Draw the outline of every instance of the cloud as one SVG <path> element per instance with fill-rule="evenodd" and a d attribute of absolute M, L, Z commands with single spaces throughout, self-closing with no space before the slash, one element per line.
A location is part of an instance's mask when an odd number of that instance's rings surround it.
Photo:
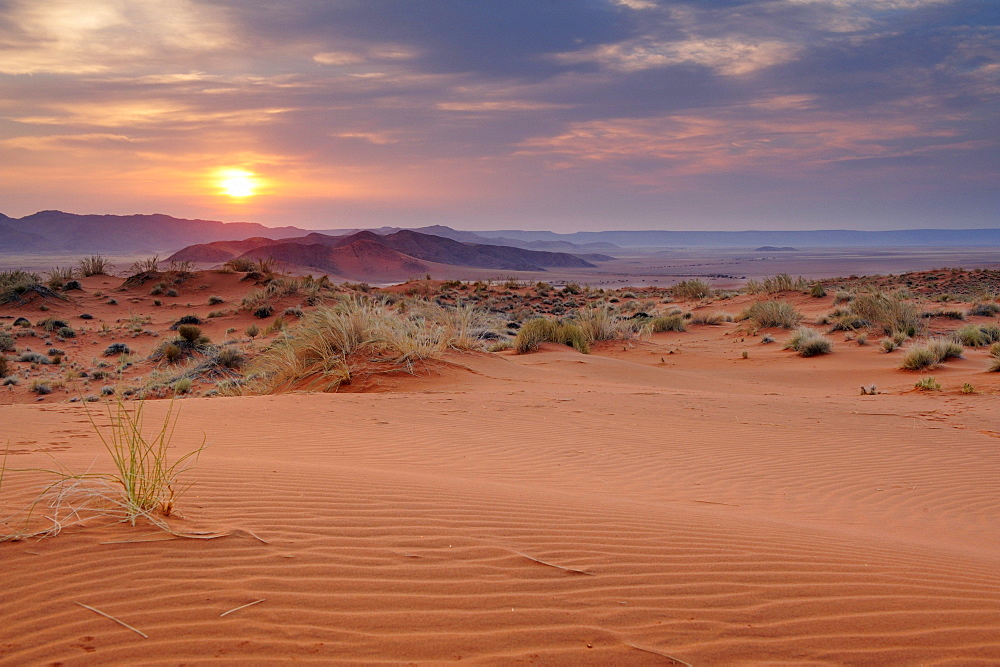
<path fill-rule="evenodd" d="M 84 5 L 74 0 L 13 0 L 6 12 L 6 26 L 0 33 L 0 73 L 15 74 L 59 73 L 66 74 L 82 74 L 111 71 L 124 65 L 132 66 L 168 53 L 175 58 L 181 53 L 202 54 L 234 46 L 223 12 L 188 0 L 177 0 L 167 3 L 156 0 L 134 0 L 124 3 L 107 0 L 90 0 Z"/>

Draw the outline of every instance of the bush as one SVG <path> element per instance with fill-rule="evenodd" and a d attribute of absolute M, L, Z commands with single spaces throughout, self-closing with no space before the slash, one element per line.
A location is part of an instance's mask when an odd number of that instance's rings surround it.
<path fill-rule="evenodd" d="M 49 364 L 50 360 L 45 356 L 33 351 L 27 351 L 22 353 L 17 357 L 17 361 L 38 364 Z"/>
<path fill-rule="evenodd" d="M 758 327 L 763 328 L 779 327 L 789 329 L 799 324 L 804 317 L 790 304 L 784 301 L 771 300 L 754 303 L 740 314 L 739 319 L 748 320 Z"/>
<path fill-rule="evenodd" d="M 822 283 L 816 282 L 811 287 L 809 292 L 811 297 L 817 298 L 821 298 L 826 296 L 826 291 Z"/>
<path fill-rule="evenodd" d="M 16 347 L 15 341 L 13 337 L 4 333 L 0 333 L 0 352 L 11 352 L 15 351 Z"/>
<path fill-rule="evenodd" d="M 681 299 L 693 299 L 704 298 L 710 295 L 711 291 L 711 287 L 704 281 L 697 279 L 682 281 L 669 288 L 670 293 L 674 298 Z"/>
<path fill-rule="evenodd" d="M 917 390 L 924 391 L 938 391 L 941 389 L 941 385 L 936 380 L 934 376 L 927 376 L 916 382 L 914 386 Z"/>
<path fill-rule="evenodd" d="M 110 261 L 99 254 L 95 254 L 84 258 L 79 261 L 79 268 L 80 274 L 84 277 L 88 277 L 98 275 L 110 275 L 110 271 L 114 268 Z"/>
<path fill-rule="evenodd" d="M 183 351 L 180 346 L 174 343 L 169 343 L 162 348 L 162 357 L 169 363 L 174 363 L 180 359 L 183 355 Z"/>
<path fill-rule="evenodd" d="M 273 314 L 274 310 L 273 306 L 269 305 L 265 305 L 258 308 L 254 310 L 253 315 L 259 319 L 263 319 L 269 317 Z"/>
<path fill-rule="evenodd" d="M 75 330 L 68 326 L 64 326 L 59 328 L 57 333 L 60 337 L 65 338 L 73 338 L 77 336 Z"/>
<path fill-rule="evenodd" d="M 970 316 L 994 316 L 1000 313 L 1000 304 L 992 303 L 976 303 L 966 312 Z"/>
<path fill-rule="evenodd" d="M 246 357 L 238 350 L 232 347 L 224 347 L 217 354 L 215 360 L 216 365 L 226 368 L 233 369 L 238 369 L 244 366 L 246 362 Z"/>
<path fill-rule="evenodd" d="M 652 318 L 646 325 L 652 333 L 667 332 L 681 332 L 686 331 L 686 325 L 683 316 L 679 314 L 672 314 L 674 315 L 659 316 Z"/>
<path fill-rule="evenodd" d="M 522 354 L 530 351 L 537 350 L 539 343 L 548 342 L 570 346 L 585 354 L 589 352 L 589 342 L 586 333 L 582 327 L 571 322 L 560 323 L 550 319 L 539 318 L 530 320 L 523 325 L 515 338 L 513 346 L 517 353 Z"/>
<path fill-rule="evenodd" d="M 901 368 L 908 370 L 920 370 L 940 364 L 950 358 L 961 357 L 964 348 L 952 341 L 943 339 L 935 339 L 928 342 L 924 345 L 911 348 L 904 356 L 901 362 Z"/>
<path fill-rule="evenodd" d="M 1000 326 L 994 325 L 978 325 L 970 324 L 960 328 L 953 333 L 955 340 L 963 345 L 970 347 L 981 347 L 989 345 L 996 342 L 1000 342 Z"/>
<path fill-rule="evenodd" d="M 119 356 L 123 354 L 129 354 L 131 351 L 127 344 L 123 343 L 113 343 L 106 348 L 103 353 L 103 356 L 108 357 L 115 356 Z"/>
<path fill-rule="evenodd" d="M 185 324 L 178 327 L 177 331 L 180 338 L 189 343 L 194 344 L 202 335 L 202 330 L 198 326 L 191 324 Z"/>
<path fill-rule="evenodd" d="M 1000 343 L 994 343 L 990 348 L 989 354 L 991 359 L 990 364 L 987 369 L 987 372 L 1000 372 Z"/>
<path fill-rule="evenodd" d="M 790 349 L 799 352 L 800 356 L 808 357 L 831 352 L 832 344 L 828 339 L 809 327 L 800 327 L 793 332 L 785 345 L 785 349 Z"/>
<path fill-rule="evenodd" d="M 850 312 L 874 326 L 880 327 L 885 334 L 902 332 L 911 337 L 917 334 L 923 328 L 923 323 L 920 311 L 899 292 L 892 293 L 871 292 L 857 295 L 851 303 Z"/>
<path fill-rule="evenodd" d="M 208 302 L 209 305 L 215 305 L 219 304 L 224 303 L 224 299 L 222 297 L 215 295 L 209 297 Z"/>
<path fill-rule="evenodd" d="M 190 392 L 192 385 L 192 379 L 188 377 L 184 377 L 177 380 L 174 384 L 173 390 L 177 394 L 186 394 Z"/>
<path fill-rule="evenodd" d="M 12 369 L 11 367 L 10 360 L 4 355 L 0 354 L 0 378 L 4 378 L 11 374 Z"/>

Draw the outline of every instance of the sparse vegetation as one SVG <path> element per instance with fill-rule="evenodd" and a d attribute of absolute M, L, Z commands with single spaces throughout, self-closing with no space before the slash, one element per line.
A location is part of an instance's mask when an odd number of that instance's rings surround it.
<path fill-rule="evenodd" d="M 711 292 L 711 287 L 704 281 L 697 279 L 691 279 L 677 283 L 669 289 L 670 293 L 674 298 L 681 299 L 699 299 L 708 297 Z"/>
<path fill-rule="evenodd" d="M 110 261 L 99 254 L 95 254 L 84 258 L 79 261 L 79 272 L 83 277 L 87 277 L 101 275 L 109 275 L 114 268 Z"/>
<path fill-rule="evenodd" d="M 941 386 L 934 376 L 927 376 L 917 381 L 914 386 L 917 390 L 924 391 L 937 391 L 941 390 Z"/>
<path fill-rule="evenodd" d="M 922 345 L 913 347 L 906 352 L 901 361 L 901 368 L 908 370 L 922 370 L 939 364 L 950 358 L 961 357 L 963 350 L 962 346 L 950 340 L 944 339 L 933 339 Z"/>
<path fill-rule="evenodd" d="M 790 304 L 785 301 L 770 300 L 753 303 L 741 313 L 737 319 L 742 320 L 748 320 L 758 328 L 768 328 L 777 327 L 789 329 L 798 325 L 803 319 L 802 315 Z"/>
<path fill-rule="evenodd" d="M 965 346 L 970 347 L 983 347 L 1000 341 L 1000 326 L 990 324 L 978 325 L 970 324 L 962 327 L 955 331 L 953 335 L 956 341 Z"/>
<path fill-rule="evenodd" d="M 794 331 L 785 345 L 785 349 L 790 349 L 795 351 L 804 357 L 809 357 L 829 353 L 832 348 L 831 342 L 824 336 L 815 330 L 809 327 L 800 327 Z"/>

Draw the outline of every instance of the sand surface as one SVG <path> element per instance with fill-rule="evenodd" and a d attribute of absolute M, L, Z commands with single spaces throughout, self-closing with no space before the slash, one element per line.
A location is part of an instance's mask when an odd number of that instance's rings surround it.
<path fill-rule="evenodd" d="M 171 521 L 176 530 L 224 533 L 212 540 L 178 539 L 152 529 L 94 520 L 51 538 L 0 544 L 0 664 L 196 663 L 267 664 L 285 660 L 354 663 L 465 662 L 499 664 L 998 664 L 1000 655 L 1000 374 L 983 372 L 986 352 L 976 350 L 936 371 L 944 392 L 913 392 L 914 375 L 896 369 L 897 360 L 870 347 L 837 343 L 835 354 L 809 359 L 741 335 L 730 324 L 656 335 L 649 342 L 604 344 L 588 356 L 551 344 L 529 355 L 454 354 L 420 378 L 388 378 L 378 392 L 183 399 L 174 444 L 178 453 L 209 442 Z M 81 404 L 54 403 L 0 405 L 0 438 L 10 441 L 9 468 L 60 465 L 76 470 L 107 470 L 108 460 Z M 32 497 L 31 475 L 6 479 L 0 500 L 8 508 Z M 148 635 L 142 636 L 77 604 L 98 608 Z M 168 401 L 146 402 L 149 417 L 164 414 Z M 883 393 L 861 397 L 858 386 L 875 382 Z M 959 394 L 963 381 L 975 384 L 978 394 Z"/>

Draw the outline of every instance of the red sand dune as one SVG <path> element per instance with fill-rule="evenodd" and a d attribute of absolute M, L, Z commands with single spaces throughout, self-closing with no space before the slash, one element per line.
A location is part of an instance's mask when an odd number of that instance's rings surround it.
<path fill-rule="evenodd" d="M 1000 438 L 996 405 L 1000 374 L 984 372 L 986 353 L 977 349 L 933 372 L 946 388 L 941 392 L 912 392 L 915 375 L 897 370 L 898 357 L 834 337 L 834 354 L 806 359 L 725 325 L 655 335 L 648 343 L 602 343 L 589 356 L 552 344 L 531 355 L 452 354 L 422 377 L 388 377 L 367 387 L 375 392 L 184 399 L 174 443 L 178 453 L 209 441 L 171 523 L 176 530 L 224 534 L 212 540 L 179 539 L 152 529 L 93 521 L 44 540 L 0 544 L 0 664 L 265 663 L 287 660 L 354 663 L 467 662 L 500 664 L 995 664 L 1000 662 Z M 81 404 L 0 405 L 1 440 L 10 442 L 9 468 L 51 467 L 53 458 L 73 470 L 106 471 L 108 461 Z M 0 495 L 5 509 L 31 499 L 30 479 L 10 475 Z M 239 276 L 219 276 L 205 289 L 186 284 L 180 300 L 217 291 L 235 300 Z M 149 636 L 145 638 L 76 603 L 102 610 Z M 830 307 L 805 297 L 789 297 L 810 313 Z M 162 416 L 168 402 L 147 402 L 148 417 Z M 871 382 L 884 393 L 861 397 L 857 386 Z M 958 392 L 969 381 L 980 394 Z"/>

